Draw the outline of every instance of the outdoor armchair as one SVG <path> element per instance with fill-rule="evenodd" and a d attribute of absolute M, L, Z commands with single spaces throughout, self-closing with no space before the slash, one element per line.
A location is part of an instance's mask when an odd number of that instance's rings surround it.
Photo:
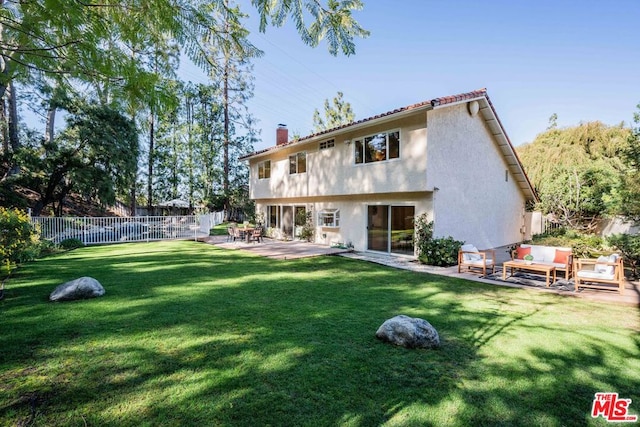
<path fill-rule="evenodd" d="M 463 267 L 466 267 L 467 271 L 471 271 L 473 269 L 481 269 L 484 277 L 487 273 L 487 269 L 491 268 L 491 274 L 495 273 L 495 250 L 491 249 L 483 250 L 478 250 L 473 244 L 465 244 L 460 249 L 458 255 L 458 273 L 460 273 Z"/>
<path fill-rule="evenodd" d="M 625 283 L 623 259 L 619 254 L 613 254 L 609 256 L 602 256 L 597 259 L 575 259 L 574 264 L 575 292 L 580 288 L 609 289 L 607 290 L 617 289 L 620 294 L 624 294 Z"/>

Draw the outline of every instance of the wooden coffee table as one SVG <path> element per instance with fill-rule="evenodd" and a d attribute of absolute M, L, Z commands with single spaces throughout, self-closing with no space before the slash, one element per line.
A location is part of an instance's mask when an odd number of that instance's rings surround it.
<path fill-rule="evenodd" d="M 511 268 L 511 275 L 513 277 L 514 271 L 521 270 L 525 270 L 546 273 L 546 287 L 549 287 L 551 283 L 556 282 L 556 272 L 555 267 L 547 264 L 536 264 L 535 261 L 530 264 L 528 264 L 521 260 L 511 260 L 503 263 L 503 280 L 506 280 L 506 274 L 507 268 Z M 553 282 L 550 282 L 551 274 L 553 272 Z"/>

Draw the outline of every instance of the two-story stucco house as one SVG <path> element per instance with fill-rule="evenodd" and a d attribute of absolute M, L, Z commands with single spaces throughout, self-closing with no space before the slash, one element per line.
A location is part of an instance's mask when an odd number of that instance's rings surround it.
<path fill-rule="evenodd" d="M 250 165 L 250 197 L 255 200 L 257 212 L 264 215 L 266 225 L 277 237 L 293 237 L 309 211 L 315 228 L 314 242 L 327 244 L 340 243 L 353 245 L 355 250 L 381 251 L 394 254 L 415 255 L 413 240 L 413 218 L 425 212 L 434 223 L 434 236 L 439 237 L 451 236 L 483 248 L 495 247 L 521 241 L 523 236 L 525 205 L 536 197 L 531 185 L 486 92 L 482 90 L 434 99 L 391 111 L 289 142 L 286 127 L 277 128 L 275 146 L 243 157 Z"/>

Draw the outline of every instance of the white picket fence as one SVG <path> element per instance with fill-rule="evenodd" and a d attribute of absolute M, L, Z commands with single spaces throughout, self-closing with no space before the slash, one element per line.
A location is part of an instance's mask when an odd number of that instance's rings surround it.
<path fill-rule="evenodd" d="M 57 244 L 64 240 L 73 238 L 81 240 L 85 245 L 100 244 L 107 244 L 127 242 L 145 242 L 161 240 L 182 239 L 196 239 L 200 237 L 209 235 L 209 230 L 214 226 L 221 223 L 224 218 L 224 212 L 217 212 L 204 215 L 178 216 L 110 217 L 31 217 L 32 222 L 43 238 Z"/>

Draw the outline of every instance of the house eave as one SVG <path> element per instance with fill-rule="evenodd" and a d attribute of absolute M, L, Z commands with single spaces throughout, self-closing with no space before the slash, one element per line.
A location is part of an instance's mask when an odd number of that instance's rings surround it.
<path fill-rule="evenodd" d="M 522 164 L 505 130 L 485 89 L 484 88 L 475 91 L 438 98 L 397 109 L 332 129 L 307 136 L 300 139 L 283 144 L 274 146 L 240 157 L 240 161 L 248 161 L 275 153 L 293 147 L 300 147 L 320 141 L 338 137 L 347 132 L 355 132 L 363 128 L 381 124 L 421 112 L 464 104 L 474 101 L 479 103 L 479 110 L 505 161 L 510 172 L 527 201 L 537 202 L 539 199 L 525 172 Z"/>
<path fill-rule="evenodd" d="M 478 100 L 480 104 L 479 112 L 485 121 L 490 132 L 494 138 L 508 166 L 509 170 L 528 201 L 536 202 L 539 201 L 538 197 L 530 181 L 525 172 L 522 164 L 501 122 L 489 97 L 485 95 Z"/>
<path fill-rule="evenodd" d="M 518 186 L 525 196 L 526 200 L 535 202 L 539 201 L 536 193 L 524 170 L 524 168 L 499 118 L 491 101 L 486 92 L 474 97 L 470 97 L 445 98 L 443 103 L 437 99 L 433 101 L 434 109 L 444 108 L 462 104 L 466 104 L 473 101 L 478 101 L 480 106 L 479 111 L 483 118 L 490 132 L 497 144 L 507 164 L 508 168 L 518 185 Z"/>
<path fill-rule="evenodd" d="M 278 145 L 267 148 L 263 150 L 240 157 L 239 160 L 246 161 L 250 160 L 296 146 L 301 146 L 333 138 L 347 132 L 353 132 L 371 126 L 382 124 L 424 111 L 433 110 L 432 104 L 426 104 L 415 107 L 374 117 L 340 127 L 301 138 L 295 141 L 292 141 L 286 144 Z"/>

